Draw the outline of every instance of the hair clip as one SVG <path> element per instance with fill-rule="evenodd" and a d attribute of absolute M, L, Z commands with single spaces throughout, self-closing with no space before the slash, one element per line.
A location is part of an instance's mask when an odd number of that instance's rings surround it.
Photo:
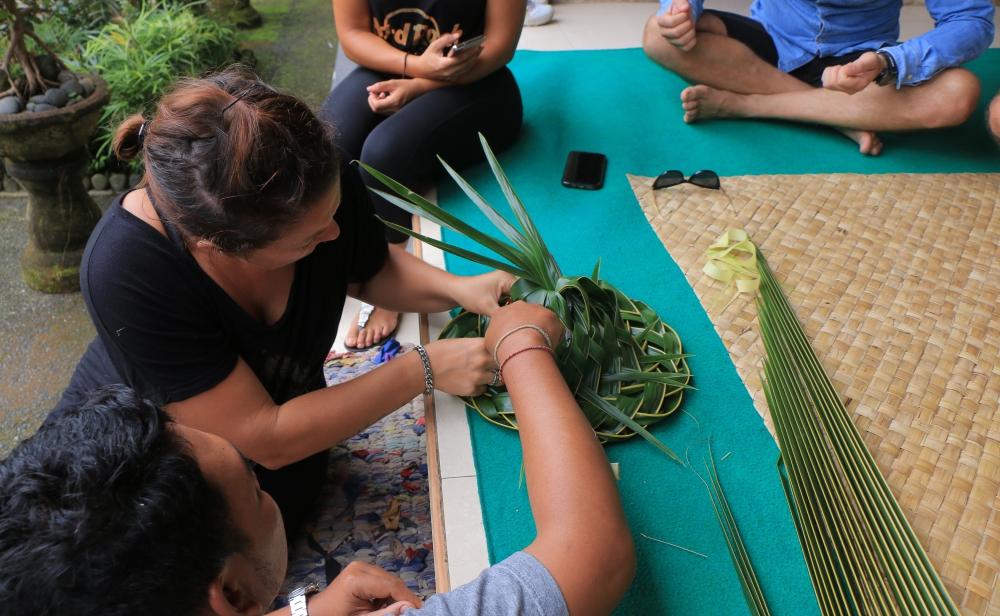
<path fill-rule="evenodd" d="M 138 142 L 140 148 L 143 147 L 144 141 L 151 121 L 147 120 L 142 123 L 138 132 L 137 138 Z"/>
<path fill-rule="evenodd" d="M 227 105 L 221 110 L 223 114 L 247 95 L 250 93 L 251 88 L 248 88 L 234 98 L 234 100 Z"/>

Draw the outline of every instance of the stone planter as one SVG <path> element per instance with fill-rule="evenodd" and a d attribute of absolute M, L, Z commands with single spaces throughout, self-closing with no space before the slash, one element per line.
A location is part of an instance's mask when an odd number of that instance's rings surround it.
<path fill-rule="evenodd" d="M 95 75 L 95 91 L 88 97 L 63 108 L 50 111 L 0 116 L 0 148 L 7 171 L 28 192 L 28 244 L 21 256 L 22 276 L 30 288 L 51 293 L 79 291 L 79 270 L 82 254 L 89 235 L 102 213 L 84 188 L 83 179 L 88 163 L 86 145 L 100 118 L 101 110 L 110 98 L 106 82 Z"/>

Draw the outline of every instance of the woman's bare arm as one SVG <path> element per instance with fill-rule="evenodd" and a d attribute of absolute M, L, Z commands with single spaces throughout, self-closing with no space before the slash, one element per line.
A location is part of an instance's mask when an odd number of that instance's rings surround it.
<path fill-rule="evenodd" d="M 568 388 L 551 355 L 543 350 L 520 350 L 546 344 L 542 336 L 534 330 L 524 328 L 504 340 L 498 353 L 507 389 L 511 396 L 519 428 L 528 494 L 537 530 L 537 538 L 524 550 L 535 556 L 550 572 L 564 595 L 571 616 L 609 615 L 628 587 L 635 573 L 634 547 L 608 461 L 592 429 Z M 486 338 L 486 344 L 491 350 L 502 335 L 525 323 L 535 324 L 546 330 L 554 341 L 558 340 L 562 329 L 551 312 L 539 307 L 518 302 L 495 311 Z"/>

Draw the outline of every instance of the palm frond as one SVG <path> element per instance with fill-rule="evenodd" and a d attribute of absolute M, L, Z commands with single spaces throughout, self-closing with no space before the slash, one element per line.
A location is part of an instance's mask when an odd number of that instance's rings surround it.
<path fill-rule="evenodd" d="M 480 231 L 396 181 L 362 163 L 363 168 L 392 192 L 372 191 L 405 210 L 424 217 L 465 236 L 509 262 L 505 262 L 438 240 L 434 240 L 390 222 L 388 226 L 463 258 L 509 272 L 518 277 L 509 292 L 512 299 L 545 305 L 558 315 L 570 336 L 555 349 L 557 365 L 599 438 L 610 443 L 640 435 L 673 460 L 682 464 L 681 458 L 648 432 L 648 427 L 674 412 L 681 404 L 684 390 L 690 387 L 691 374 L 678 335 L 647 305 L 628 297 L 600 277 L 600 260 L 590 276 L 565 277 L 486 141 L 480 136 L 485 156 L 515 220 L 510 221 L 452 168 L 442 161 L 447 173 L 507 241 Z M 488 422 L 516 430 L 515 412 L 503 386 L 489 387 L 483 395 L 464 399 Z M 462 311 L 442 329 L 441 338 L 476 337 L 484 335 L 488 322 L 486 318 Z"/>
<path fill-rule="evenodd" d="M 812 348 L 802 328 L 762 254 L 757 253 L 760 285 L 757 301 L 761 334 L 766 352 L 763 386 L 781 451 L 782 480 L 822 614 L 958 615 L 958 610 L 915 535 Z"/>

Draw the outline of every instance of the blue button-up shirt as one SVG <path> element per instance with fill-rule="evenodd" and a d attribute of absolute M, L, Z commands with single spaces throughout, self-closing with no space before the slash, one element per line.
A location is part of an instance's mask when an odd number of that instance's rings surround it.
<path fill-rule="evenodd" d="M 899 22 L 902 0 L 755 0 L 751 7 L 751 17 L 761 23 L 773 39 L 779 55 L 779 68 L 788 73 L 817 57 L 838 56 L 858 51 L 882 48 L 893 57 L 898 69 L 897 87 L 917 84 L 927 80 L 943 69 L 956 66 L 975 58 L 988 48 L 994 37 L 994 6 L 990 0 L 926 0 L 926 6 L 935 22 L 935 28 L 922 36 L 899 43 Z M 690 0 L 693 18 L 697 21 L 704 9 L 704 0 Z M 668 10 L 673 0 L 660 0 L 661 12 Z"/>

